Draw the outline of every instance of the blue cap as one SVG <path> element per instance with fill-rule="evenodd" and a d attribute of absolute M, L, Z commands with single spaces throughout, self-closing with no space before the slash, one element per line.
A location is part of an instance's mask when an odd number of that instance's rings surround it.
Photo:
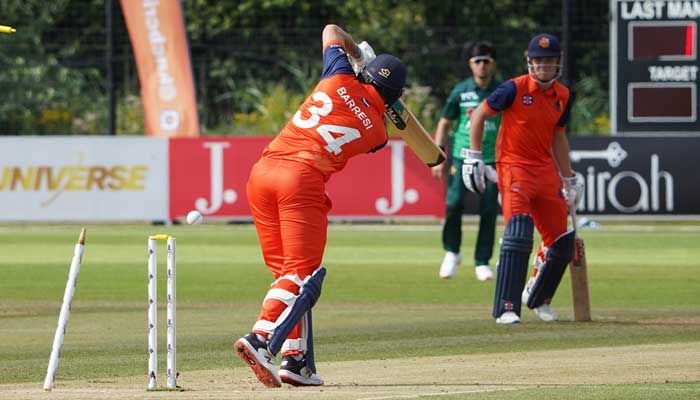
<path fill-rule="evenodd" d="M 393 90 L 401 90 L 405 85 L 407 73 L 406 68 L 402 62 L 395 56 L 387 54 L 381 54 L 367 64 L 366 71 L 377 84 L 385 88 Z"/>
<path fill-rule="evenodd" d="M 561 48 L 558 40 L 555 36 L 544 33 L 535 36 L 530 42 L 528 46 L 527 53 L 527 57 L 561 57 Z"/>

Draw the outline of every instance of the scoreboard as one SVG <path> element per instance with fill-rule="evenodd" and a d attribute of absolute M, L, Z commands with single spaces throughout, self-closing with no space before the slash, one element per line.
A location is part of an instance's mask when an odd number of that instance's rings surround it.
<path fill-rule="evenodd" d="M 611 0 L 610 49 L 610 97 L 612 134 L 652 134 L 656 135 L 677 134 L 700 134 L 700 122 L 698 114 L 698 77 L 700 70 L 700 60 L 698 56 L 698 26 L 700 22 L 700 1 L 671 1 L 665 0 L 649 1 Z"/>

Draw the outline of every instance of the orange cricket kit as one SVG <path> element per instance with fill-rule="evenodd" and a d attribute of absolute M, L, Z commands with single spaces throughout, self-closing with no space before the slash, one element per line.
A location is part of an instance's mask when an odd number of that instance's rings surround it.
<path fill-rule="evenodd" d="M 265 264 L 275 279 L 264 298 L 260 313 L 250 332 L 233 343 L 236 353 L 251 369 L 259 381 L 268 387 L 280 387 L 283 382 L 297 386 L 319 386 L 325 383 L 316 372 L 313 341 L 312 310 L 321 295 L 326 269 L 322 265 L 327 236 L 328 214 L 332 205 L 325 191 L 327 182 L 332 174 L 343 169 L 350 158 L 382 148 L 388 140 L 383 114 L 391 96 L 398 96 L 405 83 L 405 67 L 395 56 L 381 55 L 368 63 L 357 77 L 354 72 L 344 46 L 352 46 L 352 55 L 358 58 L 358 49 L 351 37 L 338 26 L 330 24 L 323 29 L 323 69 L 320 81 L 279 134 L 263 151 L 261 158 L 252 168 L 247 186 L 247 198 L 256 228 Z M 274 359 L 280 352 L 282 357 L 278 370 Z M 383 79 L 376 78 L 370 70 L 378 73 Z"/>
<path fill-rule="evenodd" d="M 501 244 L 492 315 L 499 324 L 519 324 L 522 304 L 526 304 L 540 320 L 547 322 L 557 321 L 558 317 L 550 305 L 565 269 L 571 259 L 573 248 L 573 231 L 567 232 L 567 204 L 561 193 L 562 183 L 553 153 L 555 140 L 564 140 L 555 135 L 563 135 L 570 111 L 569 90 L 553 77 L 548 81 L 539 80 L 534 71 L 512 79 L 500 85 L 485 101 L 486 108 L 493 113 L 502 112 L 502 118 L 496 145 L 496 154 L 499 191 L 501 195 L 505 227 Z M 556 38 L 548 34 L 541 34 L 531 39 L 527 53 L 529 70 L 542 58 L 555 59 L 563 54 Z M 537 267 L 540 271 L 525 284 L 535 227 L 542 237 L 543 244 L 537 252 Z"/>
<path fill-rule="evenodd" d="M 374 88 L 357 80 L 342 48 L 338 44 L 332 43 L 324 51 L 324 72 L 320 82 L 279 134 L 264 150 L 261 158 L 252 169 L 247 188 L 247 197 L 258 235 L 265 263 L 276 279 L 266 297 L 253 331 L 264 336 L 271 334 L 276 327 L 275 323 L 294 300 L 307 278 L 321 266 L 327 238 L 328 215 L 332 204 L 325 192 L 325 184 L 333 173 L 340 171 L 350 158 L 382 147 L 388 139 L 383 119 L 384 105 L 382 98 Z M 303 350 L 302 346 L 297 346 L 301 333 L 301 324 L 297 324 L 288 336 L 282 352 L 289 353 Z"/>

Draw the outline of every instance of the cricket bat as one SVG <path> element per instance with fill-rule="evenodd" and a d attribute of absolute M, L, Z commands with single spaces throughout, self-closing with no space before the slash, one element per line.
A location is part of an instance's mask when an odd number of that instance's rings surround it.
<path fill-rule="evenodd" d="M 399 134 L 421 161 L 425 163 L 429 168 L 440 164 L 445 161 L 446 155 L 432 139 L 420 122 L 400 98 L 391 106 L 387 108 L 385 114 L 399 130 Z"/>
<path fill-rule="evenodd" d="M 575 252 L 569 269 L 571 278 L 573 308 L 575 321 L 590 321 L 591 319 L 588 281 L 587 270 L 587 264 L 585 252 L 585 246 L 583 238 L 578 235 L 576 212 L 575 207 L 571 207 L 570 211 L 570 215 L 573 227 L 576 231 L 575 238 Z"/>

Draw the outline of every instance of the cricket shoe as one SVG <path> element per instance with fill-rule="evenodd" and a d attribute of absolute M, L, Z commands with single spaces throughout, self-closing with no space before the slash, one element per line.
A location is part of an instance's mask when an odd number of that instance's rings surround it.
<path fill-rule="evenodd" d="M 499 324 L 516 324 L 520 323 L 520 319 L 518 315 L 514 312 L 510 311 L 505 311 L 501 316 L 496 319 L 496 323 Z"/>
<path fill-rule="evenodd" d="M 282 358 L 279 374 L 282 382 L 295 386 L 320 386 L 324 384 L 324 382 L 320 376 L 308 369 L 305 356 L 297 356 L 287 355 Z"/>
<path fill-rule="evenodd" d="M 480 265 L 475 268 L 475 273 L 477 280 L 482 281 L 492 280 L 493 278 L 493 273 L 489 266 L 487 265 Z"/>
<path fill-rule="evenodd" d="M 457 267 L 461 262 L 461 258 L 460 254 L 449 251 L 447 251 L 442 262 L 439 273 L 440 278 L 445 279 L 449 279 L 454 277 Z"/>
<path fill-rule="evenodd" d="M 545 322 L 554 322 L 559 320 L 559 319 L 556 313 L 550 305 L 550 304 L 545 303 L 540 306 L 533 309 L 537 317 L 541 320 Z"/>
<path fill-rule="evenodd" d="M 278 372 L 274 364 L 274 357 L 269 351 L 266 343 L 258 339 L 257 335 L 253 333 L 249 333 L 235 342 L 234 345 L 238 356 L 249 366 L 260 382 L 262 382 L 265 386 L 273 388 L 277 387 L 281 387 L 281 380 Z"/>

